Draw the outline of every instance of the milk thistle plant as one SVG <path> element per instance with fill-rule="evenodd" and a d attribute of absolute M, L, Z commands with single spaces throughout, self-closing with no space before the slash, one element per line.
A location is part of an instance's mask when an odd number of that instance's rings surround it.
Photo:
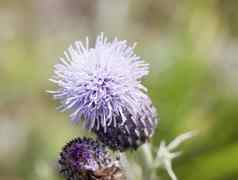
<path fill-rule="evenodd" d="M 55 99 L 59 100 L 60 104 L 59 111 L 69 111 L 70 119 L 74 122 L 78 122 L 82 120 L 86 128 L 96 135 L 96 140 L 84 138 L 75 139 L 68 143 L 63 149 L 60 155 L 59 162 L 60 172 L 67 180 L 120 179 L 127 179 L 118 160 L 113 159 L 113 154 L 121 154 L 126 151 L 131 150 L 136 150 L 143 145 L 144 155 L 151 158 L 151 150 L 148 143 L 154 132 L 158 121 L 158 116 L 150 98 L 147 93 L 146 87 L 141 83 L 141 79 L 149 73 L 149 65 L 144 62 L 141 58 L 134 53 L 135 44 L 132 46 L 128 45 L 127 41 L 121 41 L 116 38 L 110 41 L 102 34 L 97 37 L 94 47 L 90 47 L 88 38 L 86 38 L 85 46 L 81 41 L 77 41 L 64 52 L 64 57 L 60 58 L 60 62 L 54 66 L 54 76 L 49 80 L 56 84 L 57 88 L 55 91 L 49 91 Z M 154 172 L 159 167 L 165 167 L 172 179 L 176 179 L 171 167 L 171 160 L 177 155 L 169 152 L 174 148 L 167 148 L 163 142 L 154 161 L 150 160 L 151 166 Z M 110 156 L 109 150 L 113 150 Z"/>

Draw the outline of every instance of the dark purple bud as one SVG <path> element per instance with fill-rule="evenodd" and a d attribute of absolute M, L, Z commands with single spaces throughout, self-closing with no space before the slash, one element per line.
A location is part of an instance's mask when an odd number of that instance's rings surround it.
<path fill-rule="evenodd" d="M 64 176 L 68 180 L 102 180 L 110 177 L 113 180 L 112 178 L 122 176 L 120 177 L 125 177 L 120 167 L 118 160 L 115 160 L 106 150 L 104 146 L 99 143 L 99 142 L 89 138 L 76 138 L 71 141 L 65 145 L 61 153 L 58 161 L 59 167 L 59 173 Z"/>

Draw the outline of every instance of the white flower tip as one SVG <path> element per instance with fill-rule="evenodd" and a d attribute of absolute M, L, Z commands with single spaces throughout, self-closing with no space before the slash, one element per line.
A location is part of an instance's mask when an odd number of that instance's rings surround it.
<path fill-rule="evenodd" d="M 132 49 L 136 49 L 134 48 L 136 47 L 138 43 L 136 42 L 134 42 L 132 46 Z"/>
<path fill-rule="evenodd" d="M 57 91 L 48 90 L 44 91 L 49 94 L 53 94 Z"/>

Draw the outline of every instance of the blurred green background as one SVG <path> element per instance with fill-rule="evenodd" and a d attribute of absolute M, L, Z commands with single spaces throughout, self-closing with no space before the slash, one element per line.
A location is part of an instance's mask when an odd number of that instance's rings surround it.
<path fill-rule="evenodd" d="M 92 44 L 97 34 L 103 32 L 111 38 L 115 36 L 133 43 L 134 41 L 139 42 L 135 52 L 152 65 L 150 75 L 146 77 L 144 82 L 148 88 L 153 101 L 158 110 L 161 119 L 152 141 L 155 147 L 164 139 L 168 142 L 178 135 L 189 130 L 199 130 L 199 135 L 186 143 L 181 148 L 183 154 L 173 162 L 174 171 L 180 180 L 238 180 L 238 36 L 238 0 L 184 0 L 180 1 L 172 0 L 61 0 L 0 0 L 0 145 L 0 180 L 57 180 L 62 178 L 57 176 L 54 169 L 56 160 L 61 147 L 73 137 L 85 134 L 84 129 L 69 122 L 67 113 L 56 112 L 57 103 L 44 91 L 55 88 L 48 80 L 51 76 L 53 71 L 53 66 L 66 48 L 75 40 L 84 40 L 85 36 L 89 36 Z M 167 172 L 159 170 L 158 172 L 163 180 L 169 180 Z"/>

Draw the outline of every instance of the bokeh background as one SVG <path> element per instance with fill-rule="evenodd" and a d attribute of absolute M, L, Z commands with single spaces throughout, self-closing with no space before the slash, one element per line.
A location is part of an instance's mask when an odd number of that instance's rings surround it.
<path fill-rule="evenodd" d="M 0 180 L 57 180 L 61 179 L 55 172 L 55 162 L 61 147 L 73 137 L 82 135 L 86 133 L 84 129 L 69 122 L 67 113 L 56 112 L 57 103 L 44 91 L 55 88 L 48 80 L 52 74 L 54 65 L 63 54 L 63 50 L 76 40 L 84 40 L 85 36 L 89 36 L 92 44 L 98 33 L 103 32 L 111 38 L 115 36 L 133 43 L 134 41 L 139 42 L 135 52 L 151 64 L 150 75 L 145 78 L 144 82 L 157 109 L 161 120 L 152 141 L 153 145 L 157 147 L 163 138 L 168 142 L 181 133 L 196 129 L 200 134 L 180 147 L 184 153 L 172 163 L 175 171 L 180 180 L 238 180 L 238 34 L 238 0 L 232 0 L 145 0 L 27 0 L 0 0 L 0 163 Z M 169 180 L 167 173 L 161 170 L 157 170 L 162 180 Z"/>

